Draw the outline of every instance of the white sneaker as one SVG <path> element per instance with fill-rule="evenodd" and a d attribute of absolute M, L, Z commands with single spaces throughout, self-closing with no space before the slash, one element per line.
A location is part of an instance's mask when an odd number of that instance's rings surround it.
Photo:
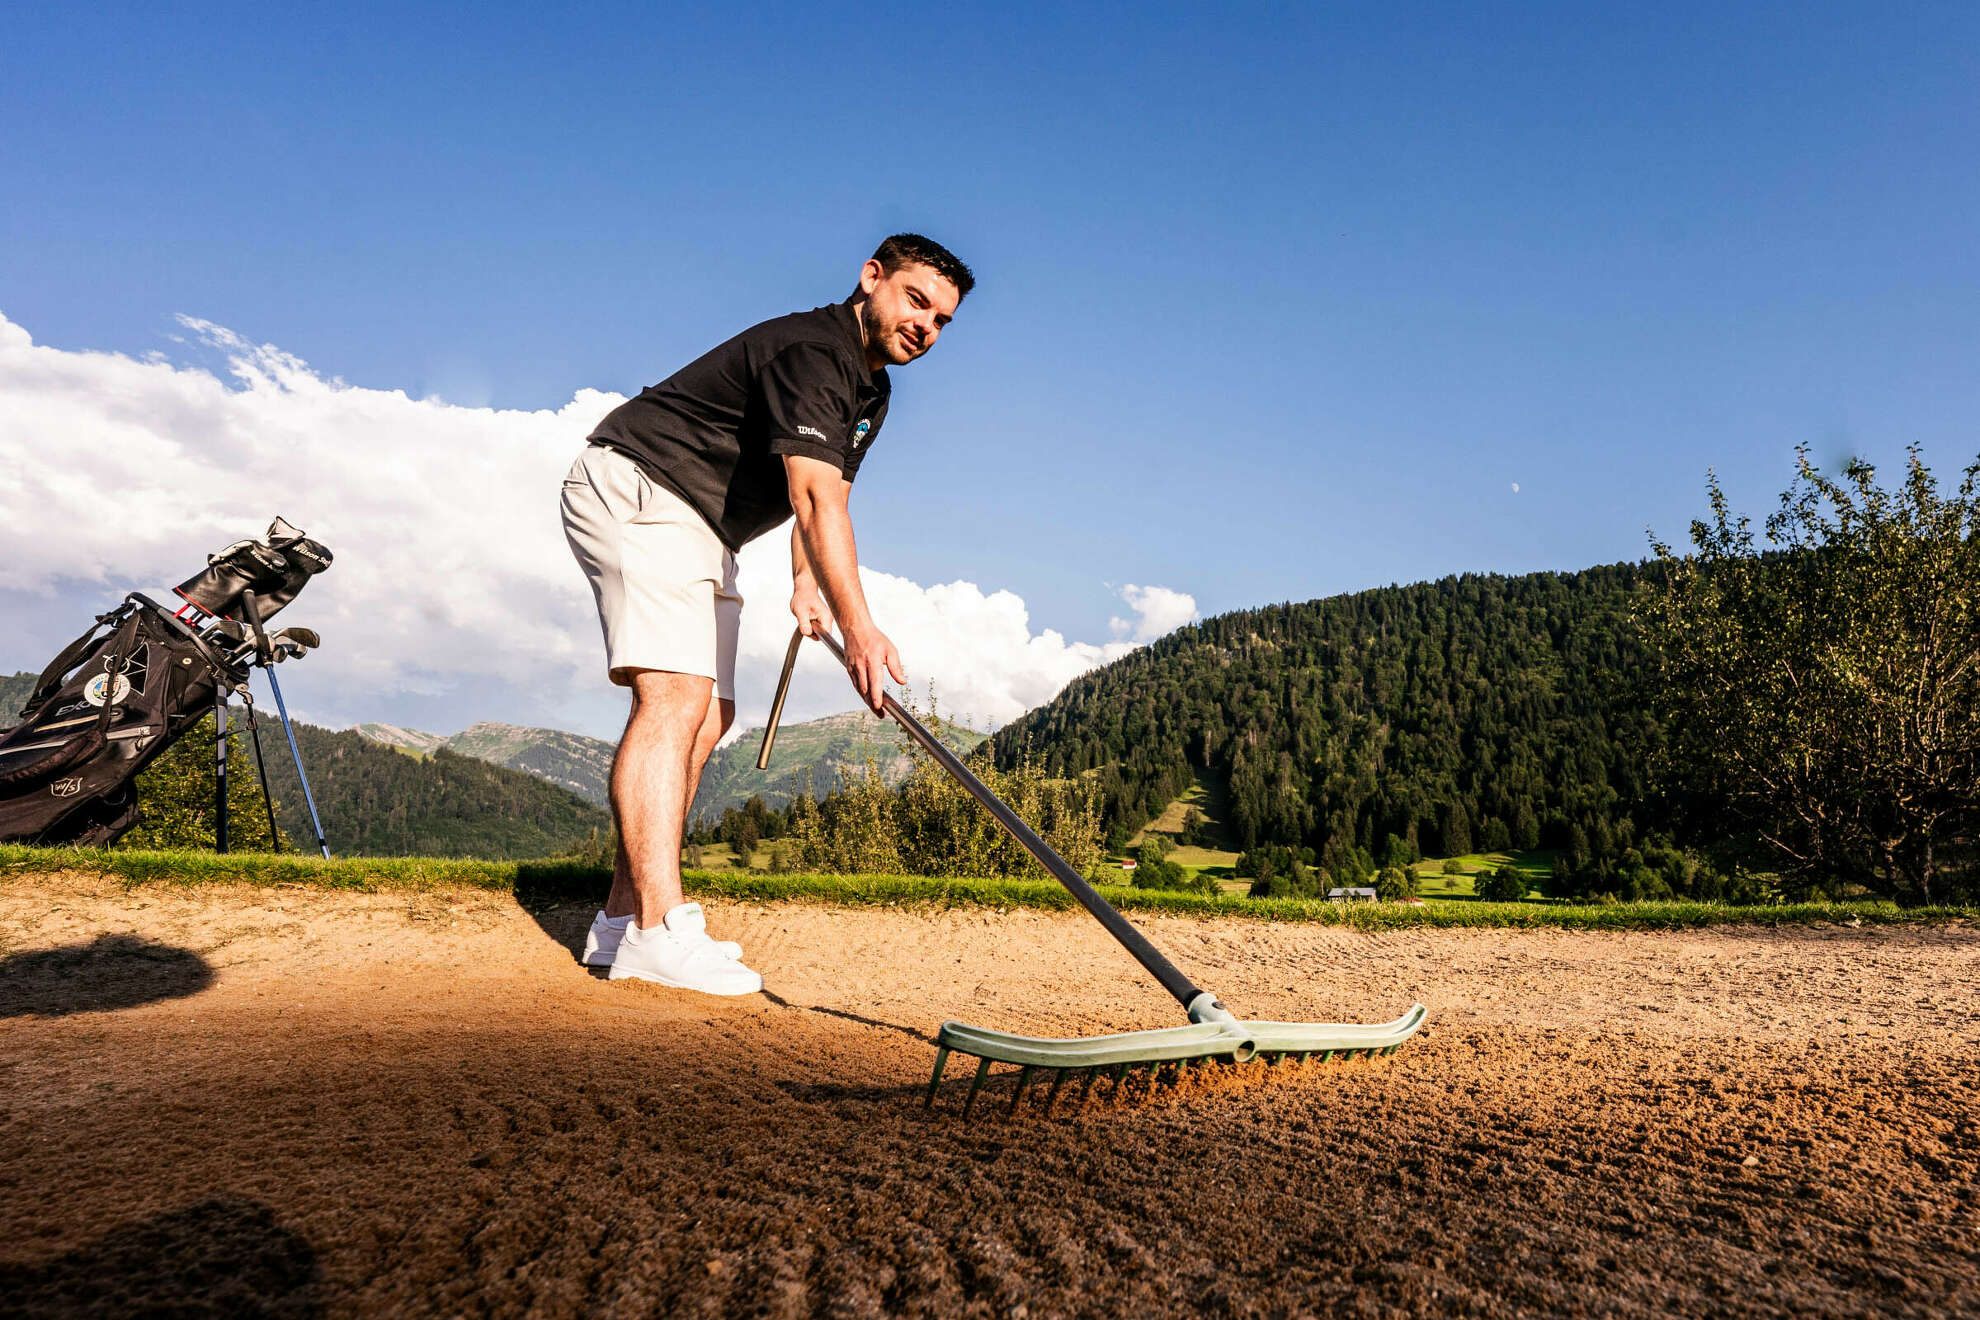
<path fill-rule="evenodd" d="M 631 917 L 609 918 L 601 908 L 596 914 L 587 935 L 581 961 L 587 966 L 610 967 Z M 743 952 L 737 941 L 710 941 L 714 948 L 726 958 L 740 961 Z M 706 939 L 705 928 L 702 933 Z"/>
<path fill-rule="evenodd" d="M 706 934 L 703 914 L 698 904 L 686 902 L 667 913 L 661 925 L 647 929 L 627 922 L 610 969 L 609 980 L 635 978 L 711 994 L 732 996 L 752 994 L 762 990 L 762 976 L 736 960 L 724 956 Z"/>

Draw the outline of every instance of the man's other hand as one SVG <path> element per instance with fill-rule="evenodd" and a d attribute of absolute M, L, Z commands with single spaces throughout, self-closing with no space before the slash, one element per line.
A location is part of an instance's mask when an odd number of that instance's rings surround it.
<path fill-rule="evenodd" d="M 814 585 L 803 583 L 795 587 L 790 603 L 790 608 L 799 628 L 806 637 L 816 637 L 830 629 L 832 622 L 831 613 L 822 596 Z"/>
<path fill-rule="evenodd" d="M 844 639 L 847 670 L 858 692 L 878 717 L 884 710 L 884 680 L 890 674 L 896 683 L 905 683 L 906 675 L 898 654 L 890 640 L 875 628 L 849 631 Z"/>

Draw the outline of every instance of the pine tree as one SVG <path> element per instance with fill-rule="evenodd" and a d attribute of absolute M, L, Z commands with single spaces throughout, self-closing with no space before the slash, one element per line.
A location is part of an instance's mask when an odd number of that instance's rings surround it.
<path fill-rule="evenodd" d="M 120 839 L 117 848 L 140 850 L 212 850 L 216 844 L 217 769 L 216 738 L 213 716 L 209 714 L 150 764 L 137 778 L 141 822 Z M 270 833 L 269 816 L 244 730 L 231 719 L 228 740 L 228 804 L 230 852 L 287 852 L 289 839 L 282 832 Z"/>

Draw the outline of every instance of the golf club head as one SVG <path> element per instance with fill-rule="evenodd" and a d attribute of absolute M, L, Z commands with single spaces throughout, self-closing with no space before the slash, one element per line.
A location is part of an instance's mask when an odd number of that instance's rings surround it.
<path fill-rule="evenodd" d="M 271 636 L 271 643 L 279 647 L 286 645 L 295 649 L 299 652 L 317 648 L 321 643 L 320 636 L 312 629 L 301 627 L 293 627 L 280 630 Z"/>

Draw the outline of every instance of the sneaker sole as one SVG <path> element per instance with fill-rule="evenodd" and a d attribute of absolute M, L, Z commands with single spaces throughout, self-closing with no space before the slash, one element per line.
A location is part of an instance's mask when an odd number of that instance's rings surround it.
<path fill-rule="evenodd" d="M 714 989 L 682 982 L 654 973 L 624 969 L 614 964 L 608 980 L 638 979 L 672 988 L 678 988 L 721 997 L 738 997 L 762 992 L 762 983 L 760 977 L 756 986 L 748 988 L 728 989 Z"/>
<path fill-rule="evenodd" d="M 616 954 L 616 945 L 610 953 L 601 948 L 589 949 L 581 958 L 582 965 L 608 968 L 613 965 Z M 716 942 L 718 952 L 731 961 L 741 961 L 743 955 L 740 946 L 722 947 L 725 942 Z"/>

